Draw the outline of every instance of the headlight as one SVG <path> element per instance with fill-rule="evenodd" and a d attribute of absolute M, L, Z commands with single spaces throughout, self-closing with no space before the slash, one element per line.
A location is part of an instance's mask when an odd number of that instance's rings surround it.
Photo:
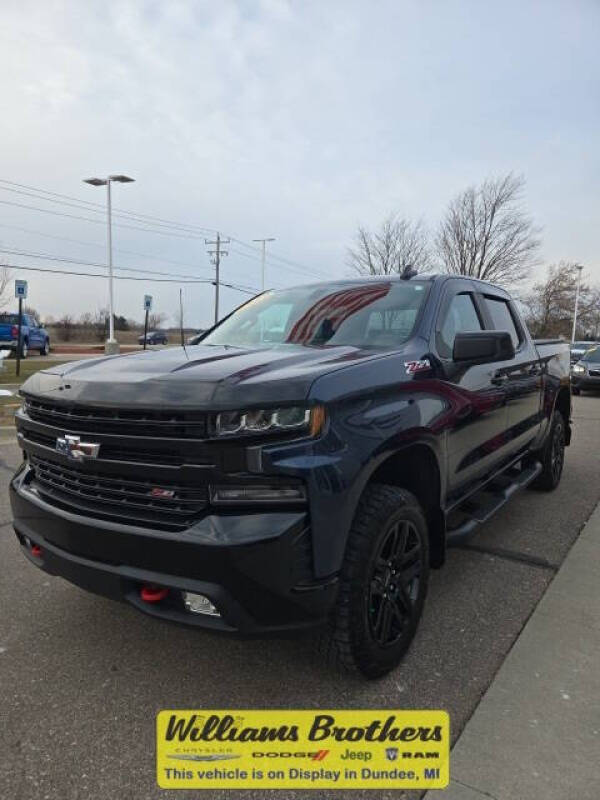
<path fill-rule="evenodd" d="M 579 364 L 575 364 L 572 368 L 573 373 L 580 374 L 586 373 L 585 372 L 585 367 Z"/>
<path fill-rule="evenodd" d="M 325 418 L 324 408 L 320 406 L 309 409 L 302 407 L 294 407 L 221 412 L 216 416 L 216 432 L 218 436 L 254 435 L 268 433 L 281 433 L 285 432 L 300 433 L 305 431 L 314 437 L 319 434 L 323 426 Z"/>

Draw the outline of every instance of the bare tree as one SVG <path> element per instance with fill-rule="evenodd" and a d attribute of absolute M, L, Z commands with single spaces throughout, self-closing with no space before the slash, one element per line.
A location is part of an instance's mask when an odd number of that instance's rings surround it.
<path fill-rule="evenodd" d="M 148 316 L 148 331 L 160 329 L 161 327 L 167 319 L 168 315 L 163 312 L 150 312 Z M 179 311 L 177 311 L 176 319 L 178 319 L 179 315 Z"/>
<path fill-rule="evenodd" d="M 12 302 L 12 296 L 10 292 L 10 284 L 12 280 L 12 270 L 5 264 L 0 264 L 0 308 L 4 308 Z"/>
<path fill-rule="evenodd" d="M 347 258 L 348 265 L 361 275 L 383 275 L 402 272 L 404 267 L 410 266 L 418 272 L 427 270 L 431 266 L 428 235 L 422 221 L 413 222 L 408 219 L 392 214 L 384 220 L 379 229 L 372 231 L 359 225 L 355 238 L 354 246 L 348 249 Z"/>
<path fill-rule="evenodd" d="M 69 314 L 65 314 L 57 321 L 56 326 L 60 331 L 60 334 L 63 341 L 70 341 L 72 337 L 75 326 L 75 322 L 73 317 Z"/>
<path fill-rule="evenodd" d="M 578 272 L 576 263 L 564 261 L 549 267 L 546 280 L 535 284 L 531 292 L 524 300 L 528 311 L 526 315 L 528 324 L 534 336 L 563 336 L 570 339 L 578 278 Z M 591 286 L 582 280 L 578 308 L 578 323 L 576 336 L 581 337 L 589 336 L 593 338 L 597 337 L 600 313 L 600 288 Z"/>
<path fill-rule="evenodd" d="M 486 180 L 479 186 L 470 187 L 458 195 L 450 202 L 436 237 L 436 250 L 447 272 L 474 277 L 503 285 L 511 285 L 526 278 L 531 268 L 535 264 L 540 244 L 539 231 L 524 210 L 521 203 L 524 186 L 524 178 L 510 173 L 504 177 Z"/>
<path fill-rule="evenodd" d="M 108 334 L 109 316 L 109 312 L 107 308 L 102 308 L 97 310 L 93 313 L 92 322 L 93 329 L 97 341 L 102 341 L 106 339 Z"/>

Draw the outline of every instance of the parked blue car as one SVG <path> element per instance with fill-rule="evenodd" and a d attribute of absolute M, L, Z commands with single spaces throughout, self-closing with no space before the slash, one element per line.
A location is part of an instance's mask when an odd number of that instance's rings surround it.
<path fill-rule="evenodd" d="M 20 358 L 26 358 L 30 350 L 39 350 L 40 354 L 44 356 L 48 355 L 50 350 L 50 342 L 48 333 L 40 324 L 34 315 L 25 312 L 22 316 L 20 352 Z M 0 349 L 10 349 L 16 353 L 18 344 L 18 314 L 2 312 L 0 316 Z"/>

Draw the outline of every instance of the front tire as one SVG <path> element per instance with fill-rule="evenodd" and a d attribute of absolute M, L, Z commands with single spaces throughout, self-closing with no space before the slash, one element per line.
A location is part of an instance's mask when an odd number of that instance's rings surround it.
<path fill-rule="evenodd" d="M 22 342 L 20 352 L 20 358 L 22 359 L 26 359 L 28 354 L 28 343 L 26 340 Z"/>
<path fill-rule="evenodd" d="M 552 418 L 551 427 L 545 444 L 541 453 L 542 471 L 536 480 L 532 483 L 533 488 L 548 491 L 554 490 L 560 482 L 564 464 L 565 442 L 565 421 L 560 411 L 555 410 Z"/>
<path fill-rule="evenodd" d="M 572 394 L 576 396 L 578 396 L 582 393 L 581 392 L 580 388 L 576 387 L 572 387 Z"/>
<path fill-rule="evenodd" d="M 40 349 L 40 355 L 44 356 L 48 356 L 50 351 L 50 347 L 48 338 L 47 340 L 46 338 L 44 346 Z"/>
<path fill-rule="evenodd" d="M 408 491 L 388 485 L 374 484 L 365 489 L 349 534 L 344 562 L 341 571 L 338 597 L 327 627 L 322 631 L 318 641 L 319 649 L 331 666 L 343 671 L 358 672 L 368 678 L 382 677 L 398 665 L 413 639 L 421 616 L 427 591 L 429 568 L 428 530 L 424 514 L 416 498 Z"/>

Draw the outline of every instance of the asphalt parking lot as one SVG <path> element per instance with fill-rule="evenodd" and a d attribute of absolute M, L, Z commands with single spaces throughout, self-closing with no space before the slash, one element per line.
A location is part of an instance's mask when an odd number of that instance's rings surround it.
<path fill-rule="evenodd" d="M 574 431 L 560 488 L 552 494 L 524 491 L 479 532 L 469 548 L 451 551 L 445 569 L 433 574 L 425 616 L 413 647 L 401 667 L 387 678 L 372 683 L 331 674 L 312 656 L 308 638 L 239 640 L 163 624 L 128 607 L 86 594 L 67 583 L 38 571 L 22 557 L 11 527 L 6 487 L 20 453 L 10 438 L 0 444 L 0 550 L 0 638 L 1 744 L 0 797 L 17 800 L 140 799 L 165 797 L 154 781 L 154 717 L 161 708 L 445 708 L 450 712 L 453 740 L 458 736 L 600 497 L 600 396 L 574 397 Z M 319 797 L 399 797 L 399 792 L 319 792 Z M 316 792 L 282 792 L 275 796 L 316 798 Z M 247 792 L 244 797 L 263 797 L 266 793 Z M 214 792 L 211 797 L 231 796 L 231 792 Z M 203 792 L 179 792 L 183 795 L 206 796 Z"/>

